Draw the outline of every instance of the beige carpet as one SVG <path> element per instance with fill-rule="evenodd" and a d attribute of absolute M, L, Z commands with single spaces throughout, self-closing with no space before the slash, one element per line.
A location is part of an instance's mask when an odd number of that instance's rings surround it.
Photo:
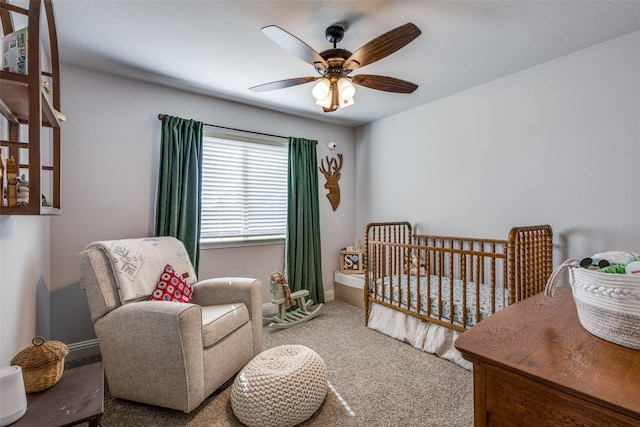
<path fill-rule="evenodd" d="M 315 415 L 301 426 L 385 426 L 460 427 L 473 426 L 472 374 L 452 363 L 423 352 L 408 345 L 365 327 L 363 310 L 338 301 L 331 301 L 318 317 L 306 323 L 284 330 L 275 331 L 264 327 L 264 349 L 286 344 L 303 344 L 315 350 L 327 363 L 330 390 L 324 403 Z M 233 414 L 230 403 L 230 387 L 220 393 L 207 399 L 200 407 L 189 414 L 112 398 L 106 390 L 103 426 L 242 426 Z"/>

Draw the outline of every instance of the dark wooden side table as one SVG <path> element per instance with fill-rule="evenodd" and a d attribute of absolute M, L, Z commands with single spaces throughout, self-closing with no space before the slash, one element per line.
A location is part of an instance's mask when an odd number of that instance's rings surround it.
<path fill-rule="evenodd" d="M 59 427 L 76 425 L 88 421 L 90 427 L 96 427 L 100 425 L 100 420 L 104 410 L 104 373 L 102 361 L 82 366 L 64 371 L 60 381 L 50 388 L 41 392 L 27 394 L 27 409 L 25 415 L 11 426 L 26 426 Z"/>
<path fill-rule="evenodd" d="M 541 293 L 504 309 L 479 323 L 458 338 L 455 345 L 465 358 L 473 363 L 474 387 L 474 423 L 475 427 L 486 426 L 542 427 L 547 426 L 617 426 L 640 426 L 640 352 L 605 341 L 587 332 L 580 324 L 570 286 L 557 288 L 555 297 L 547 297 Z"/>

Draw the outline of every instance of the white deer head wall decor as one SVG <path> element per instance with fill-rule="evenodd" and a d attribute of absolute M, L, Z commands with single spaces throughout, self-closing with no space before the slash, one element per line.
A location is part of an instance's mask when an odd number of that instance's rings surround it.
<path fill-rule="evenodd" d="M 324 187 L 330 191 L 326 196 L 329 200 L 334 212 L 336 210 L 340 202 L 340 190 L 338 182 L 343 161 L 343 156 L 339 152 L 338 159 L 326 157 L 327 164 L 325 167 L 325 159 L 321 159 L 321 165 L 319 169 L 325 176 L 327 180 Z"/>

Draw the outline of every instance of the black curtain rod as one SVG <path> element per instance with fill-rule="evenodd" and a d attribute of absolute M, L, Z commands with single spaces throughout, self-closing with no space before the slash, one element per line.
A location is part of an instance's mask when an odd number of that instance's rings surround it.
<path fill-rule="evenodd" d="M 273 137 L 277 138 L 288 139 L 288 137 L 277 135 L 271 134 L 252 131 L 233 128 L 224 126 L 211 124 L 203 123 L 203 125 L 222 129 L 234 131 L 247 133 L 260 135 L 265 136 Z M 157 119 L 162 120 L 163 118 L 163 114 L 159 114 Z"/>

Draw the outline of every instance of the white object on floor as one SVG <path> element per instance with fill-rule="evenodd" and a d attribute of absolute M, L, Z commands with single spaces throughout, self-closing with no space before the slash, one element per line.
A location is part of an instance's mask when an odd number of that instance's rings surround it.
<path fill-rule="evenodd" d="M 25 414 L 27 407 L 27 402 L 22 373 L 22 369 L 19 365 L 0 368 L 0 426 L 4 427 L 13 423 L 19 419 Z"/>

